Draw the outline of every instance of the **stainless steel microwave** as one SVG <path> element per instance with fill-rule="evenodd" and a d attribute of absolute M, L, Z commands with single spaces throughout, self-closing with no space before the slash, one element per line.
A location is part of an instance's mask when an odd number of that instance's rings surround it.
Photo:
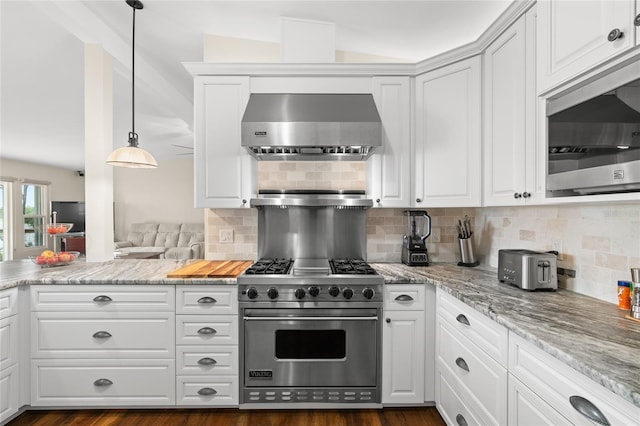
<path fill-rule="evenodd" d="M 627 192 L 640 191 L 640 64 L 638 60 L 630 64 L 608 73 L 570 92 L 549 100 L 547 104 L 548 153 L 547 188 L 555 196 Z"/>

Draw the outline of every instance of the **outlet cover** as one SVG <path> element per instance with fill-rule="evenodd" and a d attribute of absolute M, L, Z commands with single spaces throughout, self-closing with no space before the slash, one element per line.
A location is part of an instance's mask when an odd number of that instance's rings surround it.
<path fill-rule="evenodd" d="M 219 243 L 233 243 L 234 238 L 233 233 L 233 229 L 222 229 L 220 230 L 219 231 Z"/>

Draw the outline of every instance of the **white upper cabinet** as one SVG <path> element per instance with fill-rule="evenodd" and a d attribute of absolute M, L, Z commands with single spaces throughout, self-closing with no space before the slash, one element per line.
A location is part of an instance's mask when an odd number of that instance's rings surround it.
<path fill-rule="evenodd" d="M 536 14 L 535 7 L 521 17 L 489 46 L 484 53 L 484 206 L 509 205 L 519 205 L 542 199 L 544 195 L 545 157 L 544 138 L 539 138 L 536 127 L 537 109 L 535 87 L 535 42 Z"/>
<path fill-rule="evenodd" d="M 410 118 L 411 106 L 410 78 L 407 76 L 372 77 L 372 94 L 382 121 L 382 128 L 383 134 L 382 145 L 367 161 L 367 194 L 374 199 L 374 207 L 387 207 L 398 208 L 410 206 L 411 156 L 411 122 Z"/>
<path fill-rule="evenodd" d="M 542 93 L 596 66 L 634 46 L 636 38 L 634 25 L 635 7 L 635 0 L 594 0 L 584 1 L 546 0 L 537 3 L 540 23 L 538 53 L 538 93 Z"/>
<path fill-rule="evenodd" d="M 250 91 L 249 76 L 199 76 L 195 78 L 194 94 L 195 114 L 194 118 L 195 136 L 195 208 L 232 208 L 249 207 L 249 200 L 255 192 L 256 180 L 256 163 L 241 146 L 241 120 L 248 102 Z"/>
<path fill-rule="evenodd" d="M 476 56 L 430 72 L 417 76 L 415 81 L 416 99 L 416 126 L 414 192 L 413 203 L 414 207 L 469 207 L 481 205 L 481 56 Z"/>

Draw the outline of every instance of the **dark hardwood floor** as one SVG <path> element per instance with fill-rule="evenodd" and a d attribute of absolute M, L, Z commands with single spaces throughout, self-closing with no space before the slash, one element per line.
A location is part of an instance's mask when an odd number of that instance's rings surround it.
<path fill-rule="evenodd" d="M 420 407 L 418 408 L 388 408 L 376 410 L 249 410 L 227 409 L 177 409 L 155 410 L 126 410 L 118 409 L 102 410 L 98 409 L 88 410 L 61 410 L 41 411 L 37 410 L 27 411 L 9 423 L 8 426 L 181 426 L 211 425 L 216 426 L 414 426 L 439 426 L 445 424 L 435 407 Z"/>

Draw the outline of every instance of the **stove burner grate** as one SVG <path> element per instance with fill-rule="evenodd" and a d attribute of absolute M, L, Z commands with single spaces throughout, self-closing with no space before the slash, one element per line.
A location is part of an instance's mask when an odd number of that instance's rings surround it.
<path fill-rule="evenodd" d="M 283 275 L 288 274 L 290 270 L 293 263 L 293 259 L 260 259 L 248 268 L 245 272 L 245 274 L 250 275 L 275 275 L 273 274 Z"/>
<path fill-rule="evenodd" d="M 340 274 L 363 275 L 377 275 L 377 273 L 368 263 L 363 260 L 359 259 L 331 259 L 329 261 L 331 268 L 332 274 Z"/>

